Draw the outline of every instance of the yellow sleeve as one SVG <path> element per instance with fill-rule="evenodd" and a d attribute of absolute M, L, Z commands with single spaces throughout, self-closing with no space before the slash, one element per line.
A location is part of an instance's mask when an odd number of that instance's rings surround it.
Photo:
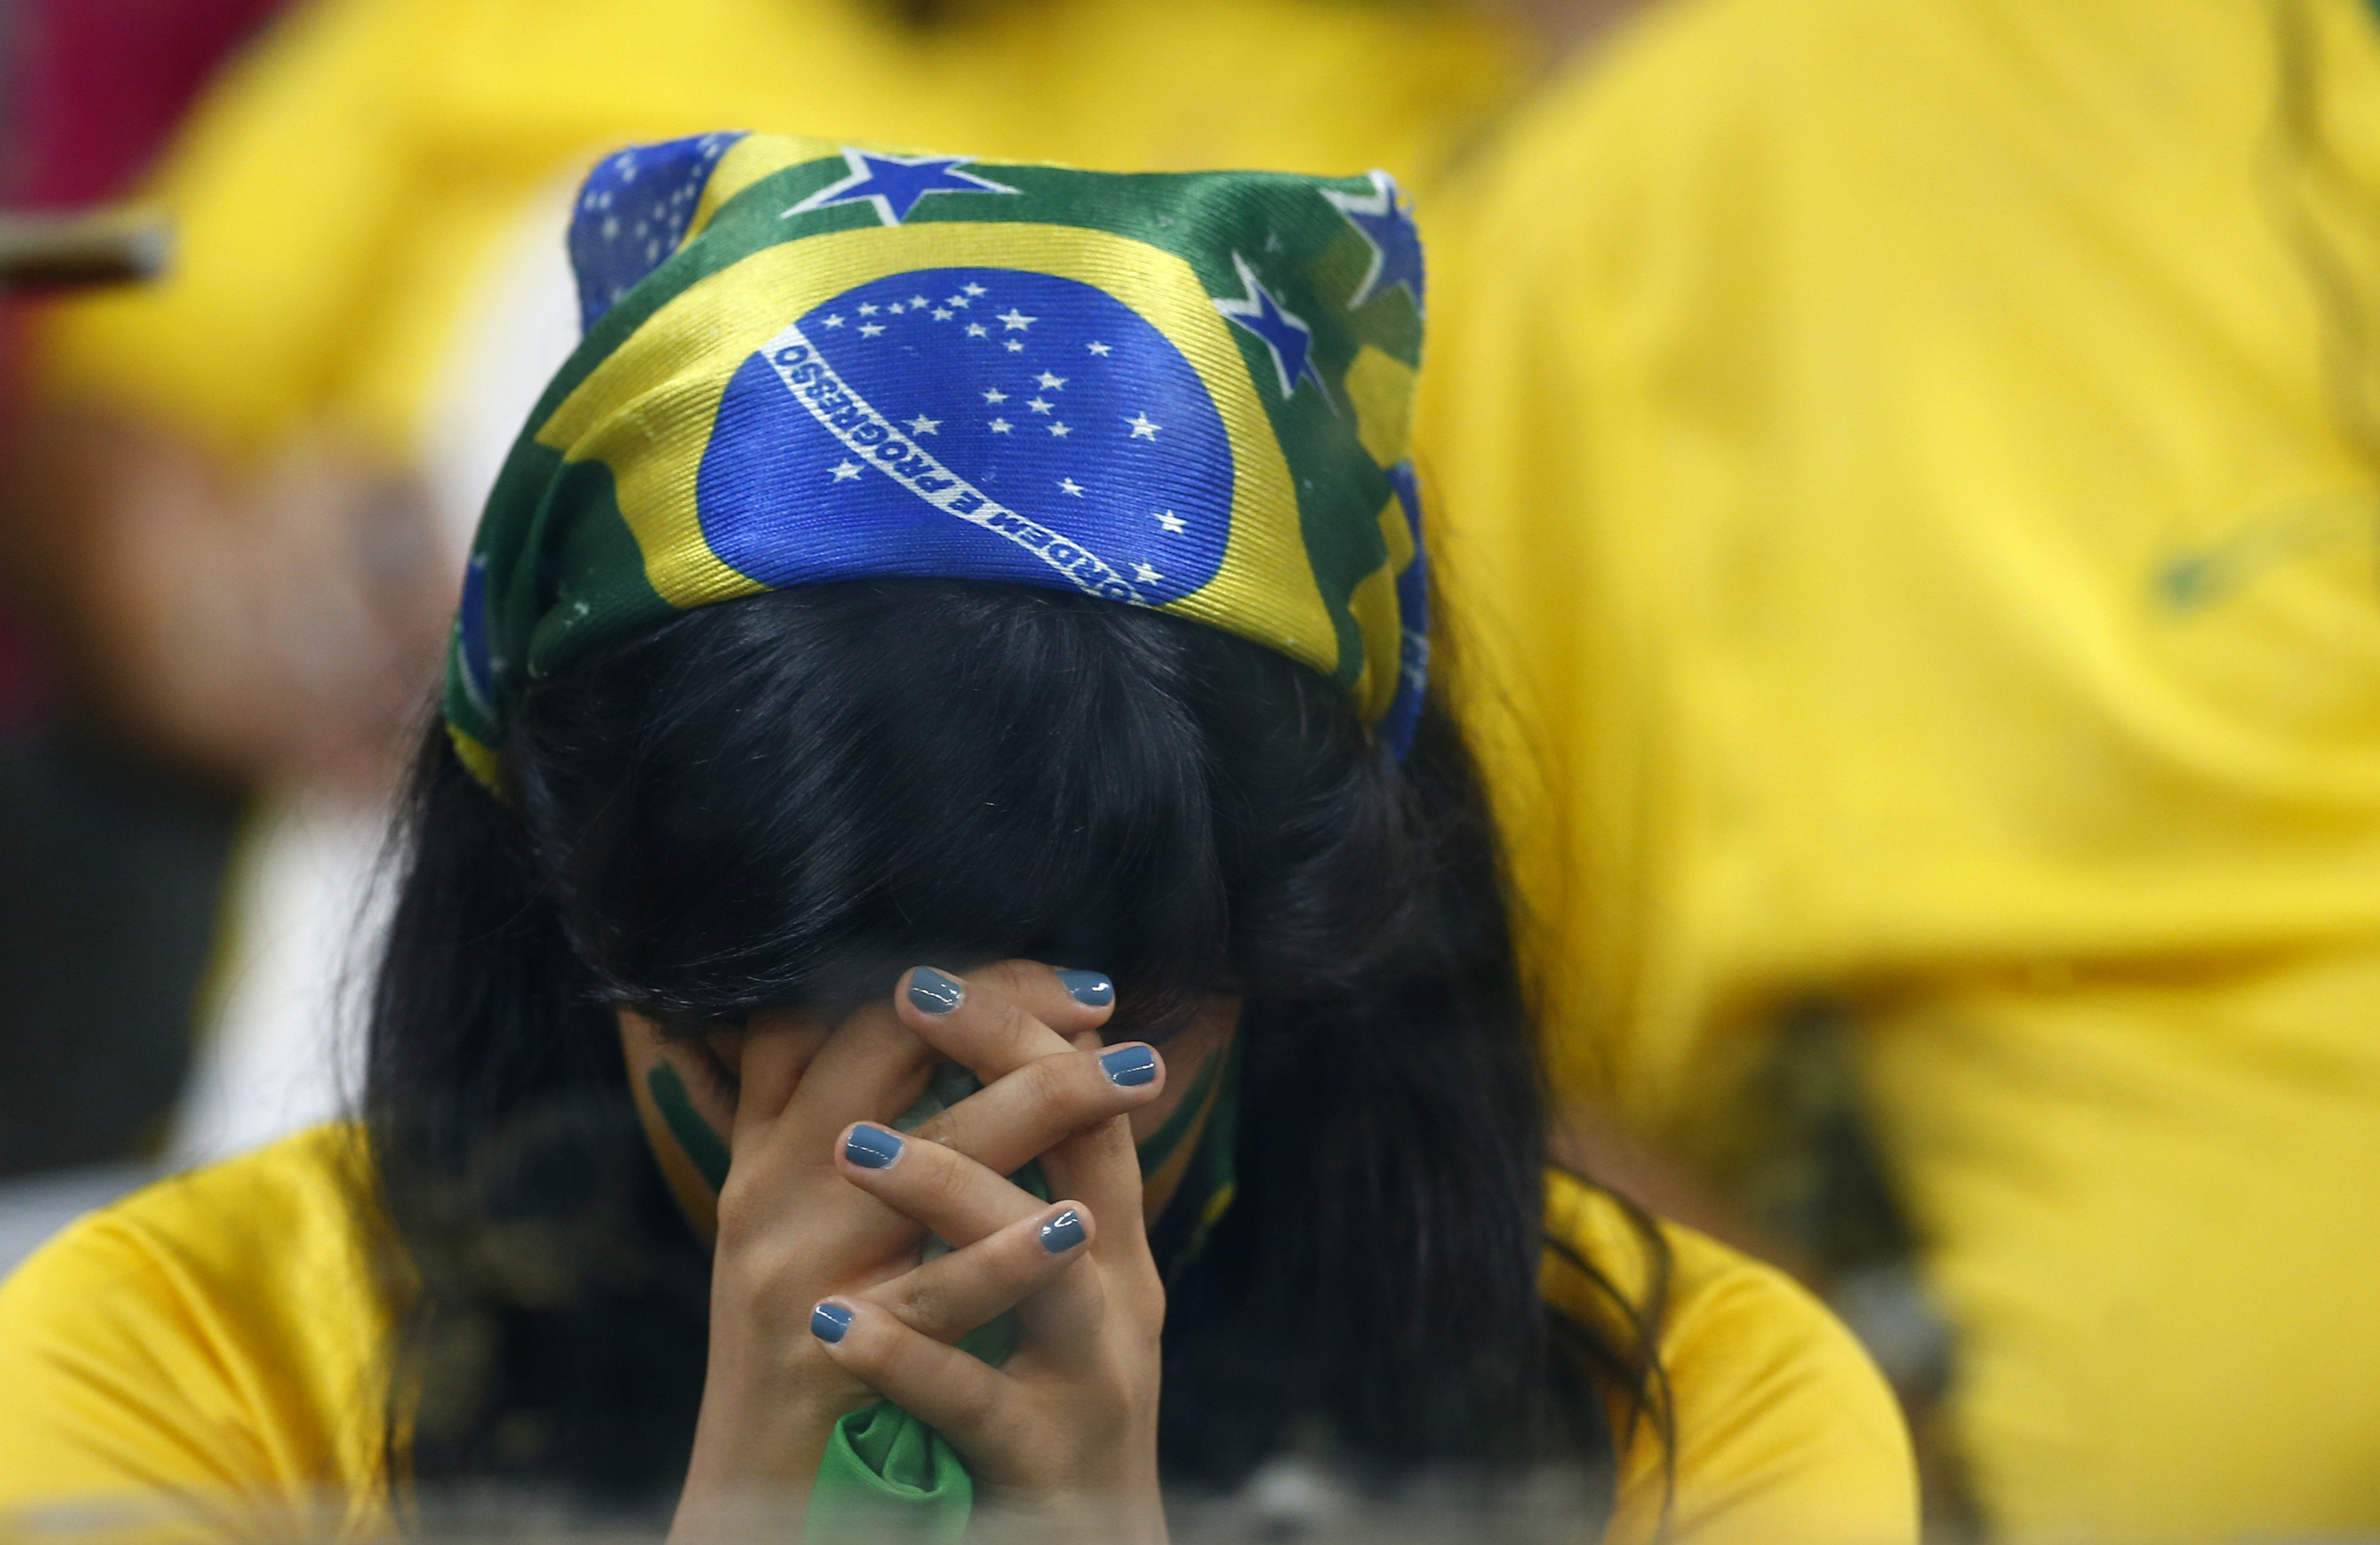
<path fill-rule="evenodd" d="M 1670 1454 L 1653 1423 L 1627 1420 L 1625 1405 L 1615 1405 L 1615 1429 L 1623 1436 L 1615 1507 L 1604 1545 L 1912 1545 L 1919 1538 L 1915 1465 L 1898 1405 L 1882 1377 L 1846 1329 L 1817 1301 L 1781 1273 L 1678 1224 L 1658 1225 L 1670 1257 L 1667 1304 L 1657 1341 L 1676 1437 Z M 1648 1242 L 1609 1196 L 1558 1173 L 1548 1176 L 1548 1233 L 1568 1244 L 1633 1303 L 1647 1302 L 1656 1265 Z M 1554 1307 L 1616 1337 L 1630 1333 L 1608 1298 L 1570 1264 L 1549 1256 L 1545 1292 Z"/>
<path fill-rule="evenodd" d="M 370 333 L 359 324 L 377 290 L 389 286 L 390 227 L 415 196 L 416 164 L 402 84 L 426 67 L 419 42 L 429 27 L 419 0 L 332 0 L 298 8 L 216 84 L 177 140 L 148 193 L 176 222 L 172 265 L 161 284 L 57 305 L 41 323 L 38 390 L 49 400 L 120 411 L 161 422 L 226 459 L 252 458 L 320 414 L 347 350 Z"/>
<path fill-rule="evenodd" d="M 0 1291 L 0 1386 L 10 1393 L 9 1410 L 0 1420 L 0 1518 L 39 1516 L 53 1510 L 131 1507 L 146 1522 L 153 1502 L 167 1515 L 210 1513 L 215 1498 L 261 1490 L 272 1478 L 237 1434 L 236 1398 L 221 1368 L 195 1353 L 208 1338 L 162 1266 L 131 1233 L 100 1217 L 73 1227 L 28 1262 Z"/>
<path fill-rule="evenodd" d="M 348 1192 L 339 1180 L 339 1132 L 325 1128 L 208 1171 L 165 1182 L 67 1229 L 0 1286 L 0 1537 L 10 1520 L 126 1525 L 141 1538 L 251 1538 L 261 1520 L 321 1538 L 369 1525 L 380 1516 L 381 1380 L 374 1376 L 388 1323 L 371 1289 Z"/>

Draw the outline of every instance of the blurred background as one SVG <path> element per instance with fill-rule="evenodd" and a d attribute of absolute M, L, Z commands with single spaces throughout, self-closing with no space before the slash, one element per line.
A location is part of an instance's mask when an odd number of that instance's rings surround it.
<path fill-rule="evenodd" d="M 66 606 L 44 605 L 41 567 L 11 560 L 0 617 L 0 1039 L 8 1069 L 0 1081 L 0 1173 L 19 1200 L 0 1217 L 0 1253 L 20 1255 L 58 1214 L 134 1182 L 162 1158 L 193 1060 L 202 979 L 212 950 L 245 792 L 240 780 L 180 760 L 77 676 Z M 277 8 L 270 3 L 136 3 L 0 7 L 6 68 L 0 178 L 11 280 L 0 316 L 0 418 L 12 452 L 26 419 L 28 319 L 46 298 L 148 278 L 127 256 L 124 221 L 111 223 L 217 67 Z M 12 493 L 6 527 L 8 545 L 64 540 L 50 523 L 22 515 Z M 86 262 L 47 262 L 81 233 Z"/>
<path fill-rule="evenodd" d="M 472 522 L 513 434 L 578 327 L 561 234 L 575 179 L 618 144 L 740 126 L 1131 168 L 1241 164 L 1397 175 L 1429 237 L 1431 347 L 1415 432 L 1450 628 L 1441 649 L 1503 813 L 1570 1159 L 1609 1186 L 1788 1268 L 1836 1306 L 1901 1391 L 1920 1443 L 1932 1532 L 1946 1539 L 2380 1538 L 2380 14 L 2356 0 L 5 0 L 0 9 L 0 1271 L 65 1221 L 140 1182 L 340 1114 L 352 1081 L 389 802 L 427 704 Z"/>

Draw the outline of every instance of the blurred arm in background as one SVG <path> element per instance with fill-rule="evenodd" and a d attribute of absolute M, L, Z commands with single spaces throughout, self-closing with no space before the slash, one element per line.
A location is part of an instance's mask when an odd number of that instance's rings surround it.
<path fill-rule="evenodd" d="M 377 459 L 327 441 L 298 441 L 263 470 L 232 471 L 168 428 L 101 410 L 50 408 L 30 417 L 12 457 L 4 541 L 18 579 L 79 695 L 126 734 L 190 768 L 241 787 L 305 778 L 371 788 L 385 773 L 391 731 L 419 696 L 444 626 L 448 587 L 416 485 Z"/>

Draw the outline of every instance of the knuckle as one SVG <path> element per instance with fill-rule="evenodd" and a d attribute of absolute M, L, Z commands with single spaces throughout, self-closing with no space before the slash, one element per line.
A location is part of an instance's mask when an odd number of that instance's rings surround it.
<path fill-rule="evenodd" d="M 950 1296 L 938 1283 L 927 1282 L 911 1285 L 892 1307 L 899 1319 L 912 1329 L 929 1335 L 944 1323 L 953 1309 Z"/>
<path fill-rule="evenodd" d="M 998 1400 L 997 1387 L 989 1380 L 965 1381 L 949 1397 L 953 1414 L 961 1428 L 979 1428 L 988 1425 L 996 1414 Z"/>
<path fill-rule="evenodd" d="M 717 1197 L 716 1212 L 719 1238 L 732 1241 L 751 1237 L 761 1232 L 761 1226 L 770 1211 L 765 1196 L 757 1186 L 738 1186 L 732 1173 L 729 1179 Z"/>
<path fill-rule="evenodd" d="M 947 1108 L 929 1117 L 904 1135 L 914 1141 L 965 1151 L 967 1144 L 967 1136 L 975 1127 L 974 1113 L 967 1110 L 967 1102 L 963 1101 L 958 1105 Z"/>
<path fill-rule="evenodd" d="M 1028 960 L 1014 957 L 995 962 L 976 974 L 993 982 L 1004 994 L 1012 996 L 1028 986 L 1034 979 L 1034 974 L 1042 968 Z"/>
<path fill-rule="evenodd" d="M 1003 1043 L 1023 1044 L 1040 1026 L 1014 997 L 1003 996 L 999 1001 L 999 1007 L 991 1027 L 994 1033 Z"/>
<path fill-rule="evenodd" d="M 1079 1053 L 1062 1053 L 1039 1058 L 1019 1070 L 1026 1082 L 1026 1091 L 1035 1105 L 1070 1113 L 1085 1109 L 1097 1096 L 1081 1077 L 1082 1058 Z"/>
<path fill-rule="evenodd" d="M 795 1320 L 807 1320 L 818 1283 L 801 1253 L 779 1247 L 764 1247 L 748 1252 L 737 1264 L 724 1283 L 728 1297 L 767 1323 L 789 1325 Z"/>
<path fill-rule="evenodd" d="M 917 1204 L 946 1213 L 964 1200 L 969 1189 L 969 1175 L 956 1154 L 935 1142 L 917 1145 L 917 1153 L 929 1158 L 913 1177 Z"/>
<path fill-rule="evenodd" d="M 888 1007 L 880 1012 L 868 1012 L 846 1021 L 864 1055 L 886 1059 L 902 1067 L 929 1064 L 939 1053 L 895 1011 Z"/>

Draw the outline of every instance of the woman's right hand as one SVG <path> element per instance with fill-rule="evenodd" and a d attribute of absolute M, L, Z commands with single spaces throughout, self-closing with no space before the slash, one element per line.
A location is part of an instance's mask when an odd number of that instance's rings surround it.
<path fill-rule="evenodd" d="M 837 1163 L 844 1133 L 856 1123 L 887 1125 L 914 1104 L 940 1060 L 957 1060 L 987 1087 L 924 1125 L 913 1137 L 942 1142 L 998 1175 L 1011 1173 L 1070 1137 L 1160 1097 L 1163 1079 L 1120 1086 L 1101 1069 L 1099 1030 L 1111 1008 L 1076 1000 L 1056 970 L 1032 962 L 1009 962 L 968 974 L 966 988 L 977 1012 L 941 1019 L 927 1008 L 951 979 L 925 967 L 905 975 L 893 996 L 856 1009 L 822 1040 L 792 1016 L 757 1016 L 742 1041 L 730 1170 L 719 1196 L 709 1365 L 693 1454 L 673 1537 L 679 1539 L 761 1522 L 779 1529 L 797 1521 L 835 1421 L 878 1396 L 827 1356 L 809 1328 L 813 1307 L 826 1297 L 860 1296 L 907 1273 L 917 1265 L 921 1226 L 848 1182 Z M 929 1027 L 931 1043 L 911 1025 Z"/>

